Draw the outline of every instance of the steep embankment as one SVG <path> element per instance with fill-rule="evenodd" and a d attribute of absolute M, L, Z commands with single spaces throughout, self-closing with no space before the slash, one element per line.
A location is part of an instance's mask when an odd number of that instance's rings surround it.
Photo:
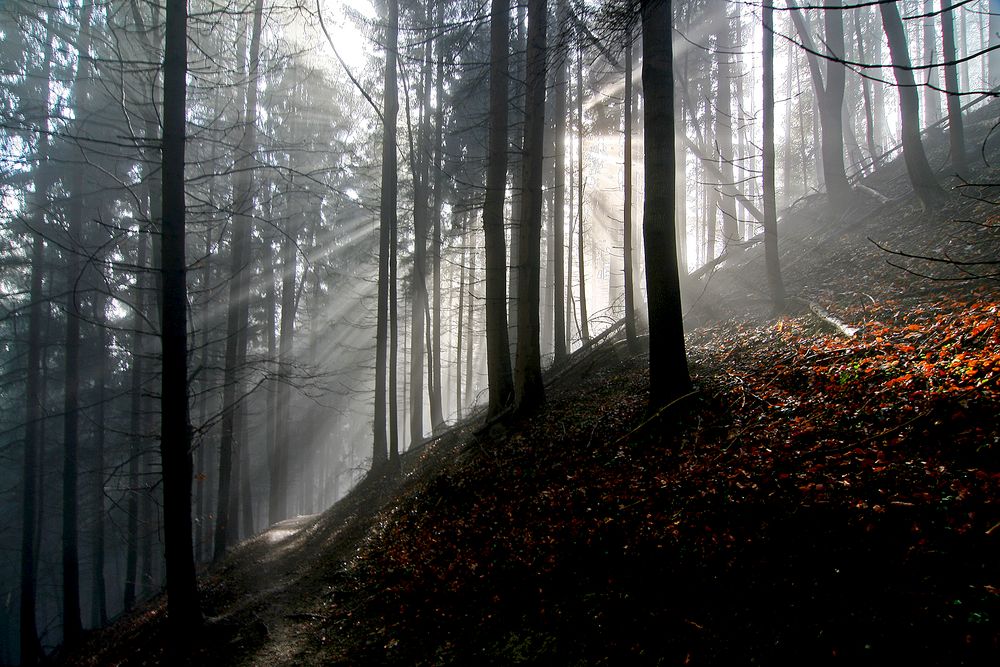
<path fill-rule="evenodd" d="M 951 265 L 886 255 L 869 238 L 906 253 L 984 262 L 1000 259 L 998 187 L 963 188 L 944 210 L 931 216 L 904 198 L 839 216 L 801 205 L 785 228 L 784 263 L 794 311 L 780 319 L 767 318 L 759 253 L 750 249 L 711 278 L 690 315 L 708 324 L 692 332 L 688 342 L 697 389 L 651 422 L 644 422 L 645 356 L 628 354 L 619 340 L 580 354 L 549 383 L 546 409 L 530 420 L 503 423 L 479 433 L 468 423 L 406 457 L 404 475 L 394 480 L 369 479 L 324 515 L 282 524 L 241 547 L 202 579 L 208 623 L 204 635 L 191 643 L 196 660 L 212 665 L 505 664 L 998 664 L 1000 655 L 1000 290 L 995 279 L 959 283 L 921 279 L 888 263 L 899 260 L 916 273 L 996 270 L 991 264 Z M 156 602 L 99 634 L 68 661 L 74 664 L 163 664 L 162 602 Z M 837 331 L 815 313 L 820 305 L 854 331 Z M 980 174 L 980 180 L 1000 181 L 996 170 Z"/>

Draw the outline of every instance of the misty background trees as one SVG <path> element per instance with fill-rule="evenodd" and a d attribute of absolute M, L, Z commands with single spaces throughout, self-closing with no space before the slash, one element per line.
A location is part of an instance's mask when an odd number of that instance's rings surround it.
<path fill-rule="evenodd" d="M 27 664 L 163 589 L 172 537 L 190 532 L 192 561 L 203 565 L 275 521 L 328 508 L 371 468 L 390 475 L 400 455 L 464 416 L 497 418 L 511 408 L 529 410 L 543 399 L 542 371 L 620 324 L 636 348 L 648 339 L 655 406 L 688 390 L 681 317 L 713 269 L 730 254 L 763 241 L 774 261 L 769 284 L 751 287 L 781 309 L 784 298 L 776 256 L 783 216 L 803 199 L 827 198 L 833 224 L 855 204 L 899 195 L 873 191 L 860 179 L 902 154 L 908 175 L 898 188 L 915 190 L 928 210 L 940 205 L 950 184 L 984 166 L 964 137 L 962 120 L 1000 86 L 1000 11 L 994 2 L 901 2 L 849 8 L 830 0 L 822 8 L 711 2 L 397 2 L 367 4 L 189 1 L 181 39 L 169 18 L 185 4 L 17 1 L 0 10 L 0 140 L 2 144 L 2 426 L 4 535 L 0 662 Z M 947 131 L 950 154 L 927 154 L 924 137 Z M 186 72 L 186 92 L 178 94 L 178 72 Z"/>

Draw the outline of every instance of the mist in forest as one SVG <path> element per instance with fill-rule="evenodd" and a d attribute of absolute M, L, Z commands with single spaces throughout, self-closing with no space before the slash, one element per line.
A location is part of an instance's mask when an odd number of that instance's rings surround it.
<path fill-rule="evenodd" d="M 327 510 L 371 470 L 389 475 L 401 457 L 465 418 L 483 422 L 507 411 L 528 411 L 543 399 L 541 373 L 606 333 L 626 330 L 630 343 L 651 348 L 652 401 L 667 401 L 691 381 L 665 374 L 660 349 L 683 356 L 683 317 L 699 303 L 700 283 L 737 253 L 766 245 L 768 284 L 751 287 L 762 305 L 780 312 L 785 297 L 775 248 L 785 223 L 802 205 L 823 199 L 832 207 L 899 196 L 860 185 L 860 179 L 905 156 L 907 184 L 930 211 L 944 194 L 920 142 L 947 133 L 951 150 L 942 171 L 966 176 L 977 168 L 978 148 L 962 136 L 962 119 L 985 105 L 1000 85 L 1000 4 L 995 0 L 916 0 L 858 5 L 659 0 L 484 2 L 200 0 L 68 2 L 9 0 L 0 7 L 0 331 L 2 335 L 0 465 L 0 664 L 30 664 L 166 589 L 178 558 L 202 568 L 278 521 Z"/>

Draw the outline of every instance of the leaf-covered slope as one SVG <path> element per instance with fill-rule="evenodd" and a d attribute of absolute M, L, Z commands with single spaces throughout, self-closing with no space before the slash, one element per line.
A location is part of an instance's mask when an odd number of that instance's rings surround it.
<path fill-rule="evenodd" d="M 697 390 L 652 422 L 645 422 L 646 361 L 612 340 L 577 358 L 548 388 L 549 402 L 531 421 L 499 423 L 477 434 L 478 422 L 469 422 L 405 457 L 402 478 L 367 480 L 328 513 L 279 526 L 243 546 L 201 578 L 208 626 L 192 644 L 194 661 L 212 665 L 509 664 L 999 664 L 1000 654 L 1000 292 L 995 281 L 947 282 L 920 279 L 890 262 L 918 273 L 941 268 L 960 278 L 962 268 L 887 255 L 868 239 L 914 254 L 1000 259 L 995 187 L 962 188 L 943 211 L 927 214 L 905 199 L 829 217 L 816 205 L 800 207 L 784 228 L 783 260 L 790 292 L 801 299 L 788 317 L 764 318 L 762 262 L 756 249 L 735 257 L 712 278 L 690 313 L 704 325 L 690 333 L 688 345 Z M 165 664 L 160 600 L 92 638 L 67 664 Z M 849 338 L 828 328 L 806 306 L 811 301 L 825 307 L 857 331 Z M 1000 181 L 995 171 L 979 175 L 983 182 Z"/>

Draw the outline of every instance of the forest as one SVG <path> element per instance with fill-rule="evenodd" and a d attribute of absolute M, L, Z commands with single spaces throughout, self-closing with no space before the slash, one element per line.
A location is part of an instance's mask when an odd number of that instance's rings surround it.
<path fill-rule="evenodd" d="M 3 0 L 0 24 L 0 665 L 715 664 L 998 664 L 1000 640 L 1000 0 L 522 0 Z"/>

